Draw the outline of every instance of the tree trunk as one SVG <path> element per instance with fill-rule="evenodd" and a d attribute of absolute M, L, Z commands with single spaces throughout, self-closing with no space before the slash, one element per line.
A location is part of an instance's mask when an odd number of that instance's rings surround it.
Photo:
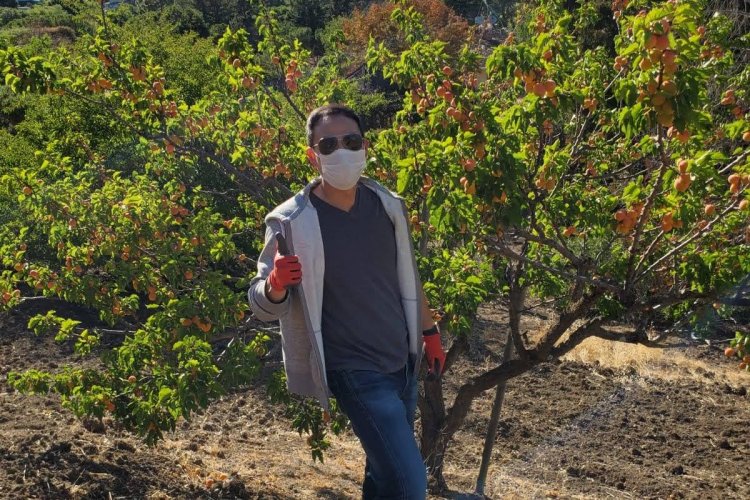
<path fill-rule="evenodd" d="M 421 422 L 420 449 L 428 470 L 428 476 L 430 483 L 430 492 L 439 493 L 447 490 L 447 484 L 443 476 L 443 457 L 445 446 L 441 452 L 438 446 L 441 431 L 445 424 L 446 414 L 441 379 L 431 381 L 424 379 L 424 396 L 420 395 L 418 402 Z M 453 363 L 462 353 L 468 349 L 468 340 L 465 336 L 456 340 L 447 353 L 444 372 L 448 370 Z"/>
<path fill-rule="evenodd" d="M 420 446 L 428 471 L 428 476 L 430 491 L 435 494 L 444 493 L 447 489 L 447 484 L 443 475 L 444 454 L 446 449 L 441 440 L 441 432 L 444 426 L 446 415 L 441 380 L 436 381 L 424 381 L 425 395 L 420 410 L 422 428 Z"/>
<path fill-rule="evenodd" d="M 549 327 L 546 333 L 534 349 L 526 351 L 528 355 L 521 359 L 513 359 L 505 361 L 494 368 L 471 379 L 460 387 L 452 406 L 446 412 L 441 380 L 424 382 L 424 397 L 420 397 L 418 403 L 420 411 L 422 428 L 420 439 L 421 452 L 428 470 L 430 492 L 434 494 L 444 494 L 448 489 L 443 473 L 444 467 L 444 459 L 448 445 L 455 434 L 461 427 L 471 407 L 472 401 L 483 392 L 524 373 L 546 360 L 558 340 L 572 325 L 574 321 L 584 316 L 591 306 L 594 296 L 587 296 L 572 306 L 570 310 L 559 317 L 557 322 Z M 561 348 L 563 352 L 567 352 L 592 333 L 592 328 L 601 322 L 597 319 L 583 325 L 575 330 Z M 450 350 L 446 364 L 447 369 L 465 347 L 465 342 L 456 345 Z"/>
<path fill-rule="evenodd" d="M 446 413 L 442 401 L 442 389 L 435 391 L 427 388 L 427 384 L 434 384 L 430 382 L 425 382 L 425 402 L 420 407 L 422 422 L 421 451 L 428 469 L 430 492 L 434 494 L 442 494 L 448 490 L 443 474 L 444 458 L 449 444 L 454 435 L 460 428 L 471 407 L 473 400 L 483 392 L 509 379 L 524 373 L 540 362 L 532 359 L 527 360 L 512 360 L 474 378 L 459 388 L 458 394 L 450 410 Z M 433 398 L 441 397 L 439 403 Z"/>

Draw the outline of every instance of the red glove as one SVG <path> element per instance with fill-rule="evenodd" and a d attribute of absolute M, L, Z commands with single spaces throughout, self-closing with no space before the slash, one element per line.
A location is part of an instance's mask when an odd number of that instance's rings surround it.
<path fill-rule="evenodd" d="M 288 287 L 298 285 L 301 281 L 302 276 L 301 271 L 301 263 L 296 255 L 289 255 L 285 256 L 277 254 L 274 261 L 274 267 L 267 279 L 269 284 L 272 289 L 280 292 L 285 291 Z"/>
<path fill-rule="evenodd" d="M 441 376 L 445 366 L 446 355 L 442 347 L 440 333 L 437 324 L 430 329 L 423 332 L 423 338 L 425 346 L 425 353 L 427 357 L 428 369 L 428 375 L 432 376 L 432 378 L 437 378 Z"/>

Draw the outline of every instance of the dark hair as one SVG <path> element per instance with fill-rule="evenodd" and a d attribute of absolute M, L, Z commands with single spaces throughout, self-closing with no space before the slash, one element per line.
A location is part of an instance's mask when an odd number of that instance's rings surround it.
<path fill-rule="evenodd" d="M 319 107 L 312 111 L 308 117 L 306 128 L 308 146 L 313 147 L 313 139 L 314 129 L 323 118 L 327 117 L 340 115 L 348 118 L 354 121 L 357 125 L 361 134 L 364 135 L 364 131 L 361 119 L 352 109 L 344 105 L 332 103 Z"/>

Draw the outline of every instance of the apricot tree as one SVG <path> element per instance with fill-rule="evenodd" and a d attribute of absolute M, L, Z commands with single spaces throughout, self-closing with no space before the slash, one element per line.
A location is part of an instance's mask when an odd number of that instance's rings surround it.
<path fill-rule="evenodd" d="M 571 13 L 559 2 L 544 2 L 531 16 L 526 40 L 511 35 L 486 58 L 467 46 L 452 63 L 442 42 L 430 39 L 421 28 L 421 15 L 404 4 L 392 14 L 411 46 L 394 53 L 381 41 L 371 39 L 368 64 L 408 91 L 392 128 L 381 133 L 374 149 L 381 178 L 392 181 L 411 206 L 413 229 L 421 255 L 423 276 L 432 304 L 439 304 L 445 328 L 457 336 L 449 353 L 447 369 L 466 347 L 466 334 L 479 303 L 498 290 L 508 295 L 510 341 L 516 356 L 463 383 L 451 405 L 446 405 L 440 386 L 427 381 L 421 405 L 422 450 L 439 489 L 445 488 L 441 469 L 446 448 L 478 395 L 550 359 L 561 357 L 590 335 L 616 339 L 606 328 L 613 321 L 634 323 L 642 331 L 656 318 L 672 320 L 716 300 L 750 271 L 748 189 L 750 185 L 750 130 L 747 95 L 750 68 L 735 66 L 721 16 L 705 20 L 701 1 L 635 2 L 615 0 L 611 7 L 619 28 L 614 55 L 602 47 L 585 50 L 583 41 L 590 18 L 586 6 Z M 549 302 L 557 314 L 544 330 L 526 340 L 520 329 L 521 312 L 529 300 Z M 739 333 L 737 343 L 747 346 L 747 336 Z"/>
<path fill-rule="evenodd" d="M 61 47 L 44 56 L 31 56 L 20 46 L 0 49 L 0 59 L 5 85 L 19 94 L 38 95 L 67 110 L 67 116 L 50 115 L 49 120 L 61 120 L 32 164 L 0 171 L 0 203 L 8 209 L 0 229 L 0 309 L 7 311 L 50 297 L 93 310 L 99 317 L 99 325 L 86 325 L 62 311 L 50 310 L 29 319 L 29 327 L 38 333 L 52 332 L 58 340 L 71 342 L 79 356 L 101 353 L 100 362 L 71 365 L 55 372 L 35 370 L 9 374 L 9 383 L 20 391 L 39 393 L 56 392 L 79 417 L 111 415 L 152 443 L 183 419 L 229 389 L 247 384 L 258 371 L 269 339 L 267 332 L 248 323 L 246 288 L 255 268 L 253 258 L 263 241 L 262 220 L 267 211 L 292 193 L 310 172 L 303 155 L 305 115 L 320 102 L 355 91 L 357 85 L 324 68 L 311 67 L 308 53 L 299 43 L 282 39 L 273 10 L 263 9 L 255 20 L 261 39 L 253 45 L 244 30 L 226 32 L 205 64 L 215 76 L 215 91 L 188 102 L 137 39 L 102 18 L 100 30 L 78 42 L 83 49 Z M 324 444 L 319 411 L 297 426 L 314 433 L 313 454 Z M 98 131 L 87 124 L 100 123 Z"/>

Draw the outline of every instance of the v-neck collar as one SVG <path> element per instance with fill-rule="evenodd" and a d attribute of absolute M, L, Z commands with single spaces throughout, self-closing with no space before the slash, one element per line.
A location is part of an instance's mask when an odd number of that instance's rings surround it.
<path fill-rule="evenodd" d="M 358 207 L 360 203 L 361 190 L 363 187 L 359 181 L 356 186 L 355 195 L 355 199 L 353 204 L 349 211 L 344 210 L 329 203 L 313 192 L 313 190 L 310 191 L 310 196 L 313 196 L 327 207 L 343 214 L 350 216 L 354 214 Z"/>

